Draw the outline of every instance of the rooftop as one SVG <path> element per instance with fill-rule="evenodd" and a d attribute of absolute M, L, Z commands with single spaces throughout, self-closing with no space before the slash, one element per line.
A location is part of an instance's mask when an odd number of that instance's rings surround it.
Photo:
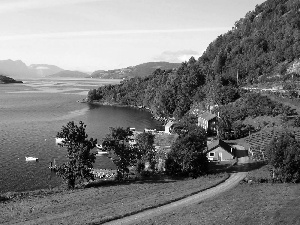
<path fill-rule="evenodd" d="M 231 146 L 225 142 L 219 139 L 214 141 L 213 141 L 209 144 L 208 144 L 207 148 L 207 152 L 209 152 L 213 150 L 219 146 L 221 147 L 228 152 L 231 153 Z"/>
<path fill-rule="evenodd" d="M 205 112 L 199 115 L 199 117 L 203 119 L 208 121 L 213 119 L 218 116 L 216 116 L 216 115 L 209 112 Z"/>

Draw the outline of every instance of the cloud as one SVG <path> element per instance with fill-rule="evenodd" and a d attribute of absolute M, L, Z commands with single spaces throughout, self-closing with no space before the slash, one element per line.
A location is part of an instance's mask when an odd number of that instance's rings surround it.
<path fill-rule="evenodd" d="M 3 0 L 0 4 L 0 13 L 6 13 L 19 11 L 23 11 L 35 9 L 40 9 L 44 8 L 55 7 L 65 5 L 70 5 L 84 3 L 100 1 L 108 1 L 106 0 L 18 0 L 10 1 L 12 0 L 4 2 Z"/>
<path fill-rule="evenodd" d="M 201 32 L 214 31 L 218 30 L 223 31 L 228 28 L 206 28 L 184 29 L 178 29 L 156 30 L 118 30 L 96 31 L 84 31 L 68 32 L 46 33 L 26 34 L 12 35 L 0 36 L 0 40 L 4 41 L 7 40 L 12 40 L 33 39 L 57 38 L 62 38 L 83 37 L 88 37 L 106 35 L 119 35 L 124 34 L 122 35 L 143 34 L 154 34 L 175 33 L 184 33 Z"/>
<path fill-rule="evenodd" d="M 216 29 L 218 29 L 223 30 L 228 28 L 196 28 L 194 29 L 181 29 L 149 30 L 119 30 L 97 31 L 88 31 L 68 32 L 46 33 L 27 34 L 13 35 L 0 36 L 0 40 L 4 41 L 7 40 L 37 39 L 54 38 L 67 38 L 84 37 L 88 37 L 106 35 L 118 35 L 147 34 L 151 34 L 176 33 L 180 33 L 199 32 L 216 31 Z"/>
<path fill-rule="evenodd" d="M 154 58 L 154 60 L 160 61 L 164 61 L 178 63 L 182 62 L 187 61 L 193 56 L 196 60 L 197 59 L 201 56 L 197 51 L 189 50 L 181 50 L 179 51 L 166 51 L 164 52 L 160 55 Z"/>

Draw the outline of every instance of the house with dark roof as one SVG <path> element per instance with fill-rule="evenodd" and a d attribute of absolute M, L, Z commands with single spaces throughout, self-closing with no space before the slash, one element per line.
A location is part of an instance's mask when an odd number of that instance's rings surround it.
<path fill-rule="evenodd" d="M 213 161 L 226 161 L 234 159 L 235 155 L 235 149 L 225 142 L 221 140 L 215 140 L 213 141 L 207 145 L 206 155 L 207 155 L 208 160 Z"/>
<path fill-rule="evenodd" d="M 202 127 L 208 134 L 213 134 L 217 132 L 217 115 L 213 114 L 209 112 L 204 112 L 198 116 L 198 126 Z"/>

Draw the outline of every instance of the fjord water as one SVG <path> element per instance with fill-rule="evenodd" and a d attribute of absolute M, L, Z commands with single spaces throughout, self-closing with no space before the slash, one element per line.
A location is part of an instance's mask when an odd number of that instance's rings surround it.
<path fill-rule="evenodd" d="M 147 112 L 131 108 L 94 105 L 79 103 L 76 101 L 85 98 L 88 90 L 113 81 L 84 79 L 70 80 L 66 79 L 56 80 L 45 80 L 27 81 L 23 84 L 14 84 L 0 85 L 0 193 L 11 191 L 21 191 L 55 187 L 62 183 L 61 179 L 56 177 L 48 168 L 50 162 L 55 159 L 58 164 L 65 160 L 66 150 L 56 145 L 55 140 L 55 136 L 68 121 L 83 121 L 87 126 L 86 130 L 89 137 L 97 138 L 99 143 L 109 131 L 109 127 L 134 127 L 138 130 L 142 130 L 145 128 L 152 128 L 160 129 L 161 124 L 151 118 L 151 114 Z M 105 156 L 101 156 L 96 158 L 95 168 L 115 168 L 112 162 Z M 39 157 L 39 162 L 26 162 L 25 156 Z"/>

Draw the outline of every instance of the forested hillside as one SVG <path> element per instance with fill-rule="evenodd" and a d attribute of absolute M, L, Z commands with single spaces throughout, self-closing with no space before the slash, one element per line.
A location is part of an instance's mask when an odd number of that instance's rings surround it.
<path fill-rule="evenodd" d="M 212 70 L 216 74 L 224 74 L 235 77 L 238 71 L 239 76 L 242 81 L 251 83 L 260 81 L 259 78 L 264 78 L 276 75 L 284 75 L 292 62 L 300 57 L 300 1 L 296 0 L 269 0 L 262 4 L 255 7 L 255 10 L 248 12 L 245 17 L 237 21 L 232 29 L 225 34 L 220 36 L 210 44 L 205 52 L 199 59 L 199 63 L 204 67 Z"/>
<path fill-rule="evenodd" d="M 239 86 L 277 79 L 286 79 L 290 73 L 298 75 L 299 71 L 298 67 L 300 55 L 300 0 L 269 0 L 262 4 L 257 6 L 255 10 L 248 12 L 245 17 L 237 21 L 232 29 L 225 34 L 220 36 L 210 44 L 202 56 L 196 61 L 193 57 L 187 62 L 183 62 L 177 70 L 156 70 L 151 76 L 144 78 L 134 78 L 115 86 L 105 86 L 89 92 L 88 100 L 99 100 L 104 102 L 128 105 L 142 106 L 150 109 L 154 115 L 161 117 L 172 117 L 181 118 L 195 105 L 203 108 L 209 105 L 224 105 L 234 101 L 240 97 Z"/>

